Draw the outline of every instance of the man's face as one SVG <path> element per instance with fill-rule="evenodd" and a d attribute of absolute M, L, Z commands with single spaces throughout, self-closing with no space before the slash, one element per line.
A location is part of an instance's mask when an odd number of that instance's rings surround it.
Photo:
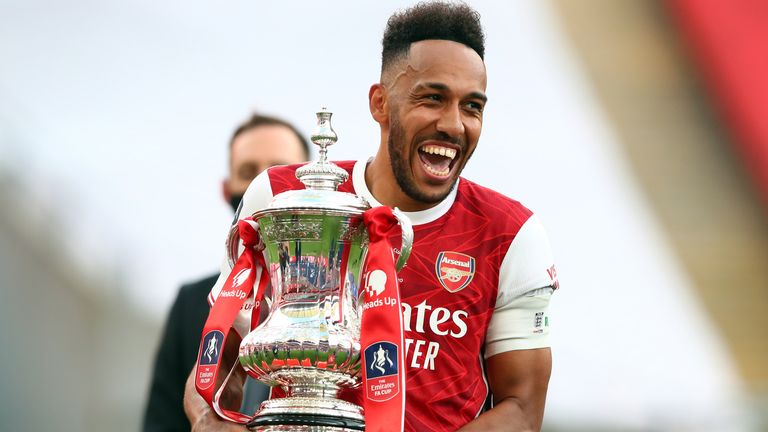
<path fill-rule="evenodd" d="M 224 194 L 227 201 L 239 200 L 242 196 L 251 182 L 259 173 L 273 165 L 279 165 L 300 163 L 306 160 L 303 148 L 297 136 L 287 127 L 280 125 L 263 125 L 246 131 L 238 135 L 234 140 L 231 145 L 229 178 L 224 181 Z"/>
<path fill-rule="evenodd" d="M 387 85 L 390 121 L 389 125 L 388 148 L 391 166 L 400 187 L 411 200 L 423 203 L 437 203 L 448 195 L 475 148 L 480 136 L 482 125 L 482 114 L 485 103 L 486 75 L 484 63 L 477 53 L 465 45 L 451 41 L 427 40 L 412 44 L 408 58 L 392 66 L 397 70 Z"/>

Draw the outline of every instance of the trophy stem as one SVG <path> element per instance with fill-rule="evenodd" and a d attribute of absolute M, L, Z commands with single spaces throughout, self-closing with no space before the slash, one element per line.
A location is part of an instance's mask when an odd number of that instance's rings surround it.
<path fill-rule="evenodd" d="M 286 388 L 286 394 L 290 397 L 322 397 L 337 398 L 339 393 L 339 387 L 332 385 L 321 385 L 317 384 L 299 384 L 290 386 Z"/>

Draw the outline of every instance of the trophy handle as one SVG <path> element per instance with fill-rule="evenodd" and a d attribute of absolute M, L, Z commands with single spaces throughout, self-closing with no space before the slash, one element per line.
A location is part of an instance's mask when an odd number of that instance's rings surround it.
<path fill-rule="evenodd" d="M 225 245 L 226 248 L 227 260 L 230 270 L 234 267 L 239 255 L 240 238 L 239 233 L 238 225 L 236 222 L 230 229 Z"/>
<path fill-rule="evenodd" d="M 412 247 L 414 235 L 411 220 L 401 211 L 396 207 L 392 209 L 392 213 L 398 221 L 402 232 L 402 237 L 399 257 L 396 263 L 396 270 L 399 272 L 405 265 L 410 255 Z"/>
<path fill-rule="evenodd" d="M 239 234 L 239 227 L 238 225 L 240 221 L 237 221 L 230 229 L 225 245 L 228 264 L 231 270 L 235 265 L 241 253 L 241 238 Z M 265 247 L 263 240 L 259 238 L 259 243 L 253 248 L 257 251 L 263 251 Z"/>

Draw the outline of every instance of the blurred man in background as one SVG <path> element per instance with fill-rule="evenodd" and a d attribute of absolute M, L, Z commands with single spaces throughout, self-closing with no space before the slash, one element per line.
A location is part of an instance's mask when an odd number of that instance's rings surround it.
<path fill-rule="evenodd" d="M 210 310 L 206 297 L 219 276 L 218 272 L 200 280 L 182 286 L 172 306 L 158 350 L 151 383 L 149 399 L 144 418 L 143 431 L 150 432 L 190 431 L 190 425 L 183 411 L 183 396 L 185 383 L 197 357 L 201 331 Z M 309 153 L 308 143 L 291 124 L 276 118 L 255 114 L 233 132 L 229 148 L 229 175 L 222 183 L 222 195 L 235 212 L 248 186 L 257 175 L 270 166 L 299 163 L 307 160 Z M 265 397 L 268 390 L 265 386 L 251 385 L 246 391 L 245 406 L 263 399 L 259 394 L 263 389 Z"/>

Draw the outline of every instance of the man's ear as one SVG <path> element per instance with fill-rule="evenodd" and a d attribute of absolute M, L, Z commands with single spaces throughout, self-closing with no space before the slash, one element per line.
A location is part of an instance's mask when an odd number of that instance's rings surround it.
<path fill-rule="evenodd" d="M 386 88 L 380 82 L 372 85 L 369 91 L 369 108 L 374 120 L 383 126 L 388 126 L 389 121 L 388 116 L 388 108 Z"/>
<path fill-rule="evenodd" d="M 230 183 L 229 178 L 226 178 L 222 180 L 221 185 L 221 189 L 222 197 L 226 203 L 229 203 L 231 198 Z"/>

